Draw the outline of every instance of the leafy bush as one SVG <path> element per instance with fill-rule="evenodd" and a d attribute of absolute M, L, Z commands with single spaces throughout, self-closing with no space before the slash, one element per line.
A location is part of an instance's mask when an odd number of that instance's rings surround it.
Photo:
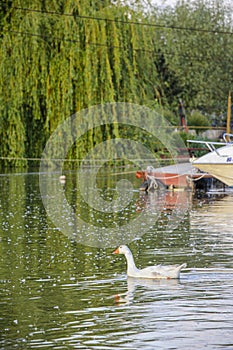
<path fill-rule="evenodd" d="M 194 126 L 198 128 L 196 130 L 197 134 L 198 134 L 206 129 L 207 128 L 200 128 L 202 127 L 206 127 L 210 126 L 210 123 L 207 117 L 197 110 L 194 110 L 188 118 L 188 125 L 190 126 Z"/>

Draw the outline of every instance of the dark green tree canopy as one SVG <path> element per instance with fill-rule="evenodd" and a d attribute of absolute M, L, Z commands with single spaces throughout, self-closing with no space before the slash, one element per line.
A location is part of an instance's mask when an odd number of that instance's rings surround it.
<path fill-rule="evenodd" d="M 179 97 L 183 99 L 187 108 L 201 110 L 209 113 L 222 111 L 225 107 L 228 93 L 232 85 L 233 67 L 232 62 L 233 52 L 233 36 L 230 10 L 217 0 L 178 1 L 175 8 L 158 8 L 139 0 L 132 3 L 121 1 L 63 0 L 49 1 L 41 0 L 29 1 L 12 0 L 1 2 L 0 15 L 0 59 L 0 135 L 1 139 L 0 156 L 16 158 L 29 157 L 40 157 L 47 140 L 58 124 L 74 113 L 90 106 L 117 101 L 132 102 L 146 105 L 150 107 L 176 111 Z M 106 138 L 106 133 L 117 136 L 118 130 L 110 129 L 98 130 L 84 140 L 91 145 Z M 80 157 L 82 152 L 79 147 L 79 154 L 72 154 Z"/>

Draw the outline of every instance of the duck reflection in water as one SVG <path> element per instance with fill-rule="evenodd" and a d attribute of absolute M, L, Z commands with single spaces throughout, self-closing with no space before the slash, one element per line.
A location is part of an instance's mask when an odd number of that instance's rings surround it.
<path fill-rule="evenodd" d="M 177 288 L 178 290 L 180 285 L 180 280 L 176 279 L 158 279 L 138 278 L 128 277 L 127 280 L 127 291 L 122 293 L 117 294 L 114 296 L 115 304 L 120 306 L 121 305 L 129 305 L 133 303 L 135 298 L 135 295 L 137 288 L 144 291 L 145 293 L 148 291 L 152 291 L 153 293 L 153 298 L 156 291 L 161 297 L 161 294 L 166 293 L 166 296 L 168 291 L 172 292 L 173 291 L 177 292 Z"/>

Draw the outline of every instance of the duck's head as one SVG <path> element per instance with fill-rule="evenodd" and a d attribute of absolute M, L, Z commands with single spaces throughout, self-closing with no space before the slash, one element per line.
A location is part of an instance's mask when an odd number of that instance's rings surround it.
<path fill-rule="evenodd" d="M 130 249 L 125 245 L 121 245 L 116 249 L 114 250 L 113 254 L 126 254 L 130 252 Z"/>

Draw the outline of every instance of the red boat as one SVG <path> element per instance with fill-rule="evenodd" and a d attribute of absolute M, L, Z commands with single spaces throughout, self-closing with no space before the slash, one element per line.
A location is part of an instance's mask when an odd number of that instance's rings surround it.
<path fill-rule="evenodd" d="M 212 178 L 210 174 L 201 173 L 193 167 L 191 163 L 179 163 L 174 165 L 162 167 L 157 169 L 150 166 L 149 165 L 145 171 L 136 171 L 136 177 L 142 179 L 144 183 L 151 176 L 157 181 L 163 185 L 168 188 L 192 188 L 193 183 L 192 180 L 198 180 L 202 178 Z"/>

